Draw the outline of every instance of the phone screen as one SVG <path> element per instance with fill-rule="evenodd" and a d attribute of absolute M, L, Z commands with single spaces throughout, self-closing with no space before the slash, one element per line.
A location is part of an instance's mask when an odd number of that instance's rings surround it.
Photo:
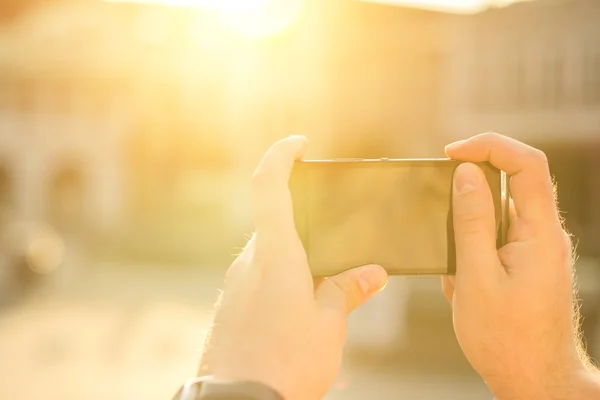
<path fill-rule="evenodd" d="M 356 266 L 368 264 L 380 264 L 391 274 L 438 274 L 454 272 L 454 248 L 451 207 L 452 181 L 454 170 L 459 163 L 451 160 L 391 160 L 387 161 L 323 162 L 301 162 L 296 164 L 290 185 L 293 197 L 296 227 L 304 245 L 314 275 L 331 275 Z M 499 171 L 484 163 L 484 169 L 496 203 L 498 232 L 500 227 L 500 200 L 501 178 Z"/>

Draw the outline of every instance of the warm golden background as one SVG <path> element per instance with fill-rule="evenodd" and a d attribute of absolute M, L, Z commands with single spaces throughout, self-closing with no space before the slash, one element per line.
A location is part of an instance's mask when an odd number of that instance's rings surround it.
<path fill-rule="evenodd" d="M 389 1 L 385 4 L 345 0 L 189 0 L 124 3 L 89 0 L 1 0 L 0 9 L 0 399 L 168 399 L 180 383 L 193 373 L 214 298 L 232 254 L 251 230 L 247 183 L 256 162 L 272 141 L 292 133 L 307 134 L 311 143 L 308 157 L 432 157 L 441 156 L 444 143 L 494 129 L 547 150 L 569 228 L 578 239 L 578 272 L 589 352 L 600 357 L 600 81 L 600 5 L 597 0 L 538 0 L 509 5 L 507 1 L 445 0 Z M 395 278 L 386 291 L 352 317 L 347 361 L 329 399 L 402 398 L 461 400 L 491 398 L 484 385 L 468 367 L 453 337 L 450 313 L 435 278 Z"/>

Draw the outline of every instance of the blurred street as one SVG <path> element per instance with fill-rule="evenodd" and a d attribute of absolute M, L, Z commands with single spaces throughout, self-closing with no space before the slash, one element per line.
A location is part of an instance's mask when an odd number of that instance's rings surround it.
<path fill-rule="evenodd" d="M 121 400 L 136 398 L 155 400 L 170 399 L 174 391 L 183 380 L 194 374 L 202 341 L 209 323 L 211 305 L 217 294 L 223 271 L 198 268 L 179 268 L 175 270 L 157 266 L 122 266 L 96 263 L 69 275 L 65 273 L 53 286 L 17 305 L 6 307 L 0 315 L 0 398 L 42 399 L 46 400 L 107 399 Z M 448 368 L 431 358 L 424 361 L 417 353 L 403 360 L 399 353 L 397 362 L 371 360 L 348 359 L 342 372 L 328 399 L 364 399 L 368 397 L 383 399 L 471 399 L 491 398 L 482 382 L 466 368 Z"/>

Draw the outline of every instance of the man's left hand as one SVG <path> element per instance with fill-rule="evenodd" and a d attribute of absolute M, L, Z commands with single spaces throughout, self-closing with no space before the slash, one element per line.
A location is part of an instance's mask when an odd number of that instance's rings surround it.
<path fill-rule="evenodd" d="M 387 281 L 387 275 L 383 267 L 372 265 L 355 268 L 333 277 L 316 282 L 312 278 L 305 251 L 295 229 L 291 196 L 288 187 L 288 182 L 295 160 L 302 158 L 306 145 L 306 138 L 299 136 L 292 136 L 278 142 L 270 148 L 254 174 L 252 191 L 255 228 L 255 235 L 229 269 L 224 290 L 200 367 L 200 374 L 226 379 L 257 381 L 273 388 L 287 400 L 317 400 L 324 396 L 333 382 L 341 365 L 342 350 L 346 337 L 346 318 L 350 312 L 384 287 Z"/>

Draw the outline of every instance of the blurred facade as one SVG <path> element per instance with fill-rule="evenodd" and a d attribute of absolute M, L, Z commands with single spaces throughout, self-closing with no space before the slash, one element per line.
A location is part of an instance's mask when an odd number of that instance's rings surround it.
<path fill-rule="evenodd" d="M 39 220 L 97 239 L 111 238 L 108 249 L 167 259 L 194 260 L 211 257 L 203 248 L 224 252 L 250 230 L 246 183 L 256 162 L 271 142 L 290 133 L 308 134 L 313 157 L 393 156 L 397 157 L 430 153 L 426 140 L 412 140 L 437 131 L 436 108 L 431 102 L 441 83 L 437 42 L 445 15 L 356 2 L 307 2 L 294 27 L 278 37 L 256 40 L 229 31 L 211 11 L 94 2 L 64 1 L 46 3 L 4 22 L 2 57 L 2 174 L 3 195 L 18 219 Z"/>
<path fill-rule="evenodd" d="M 211 52 L 210 33 L 213 26 L 206 26 L 207 32 L 195 32 L 203 27 L 204 15 L 181 9 L 87 2 L 64 1 L 45 4 L 7 21 L 3 30 L 1 97 L 1 135 L 3 200 L 15 219 L 42 220 L 57 226 L 62 232 L 87 233 L 95 240 L 112 237 L 112 244 L 150 232 L 166 231 L 162 238 L 186 236 L 172 231 L 168 221 L 173 219 L 182 226 L 181 205 L 188 214 L 208 206 L 202 218 L 221 211 L 209 227 L 219 234 L 219 220 L 227 213 L 235 215 L 235 208 L 223 201 L 236 193 L 222 193 L 223 184 L 236 188 L 224 178 L 235 155 L 244 158 L 244 149 L 230 143 L 228 120 L 233 120 L 227 107 L 229 88 L 225 87 L 233 72 L 225 70 L 231 63 L 226 52 Z M 143 251 L 152 249 L 151 243 L 141 244 L 147 236 L 139 239 Z M 212 196 L 205 188 L 219 192 Z M 136 248 L 135 239 L 127 243 Z"/>
<path fill-rule="evenodd" d="M 1 115 L 1 143 L 5 204 L 13 210 L 15 219 L 34 220 L 45 220 L 65 228 L 80 230 L 91 227 L 102 229 L 112 229 L 121 217 L 124 165 L 123 146 L 130 116 L 121 73 L 114 67 L 115 54 L 106 48 L 110 32 L 94 24 L 97 11 L 92 7 L 74 7 L 58 3 L 35 9 L 31 12 L 4 23 L 0 58 L 2 72 L 0 96 L 2 100 Z"/>
<path fill-rule="evenodd" d="M 600 323 L 600 200 L 600 124 L 600 24 L 600 2 L 593 0 L 546 0 L 521 3 L 502 9 L 489 10 L 476 16 L 454 19 L 447 44 L 452 53 L 447 59 L 441 108 L 442 136 L 448 141 L 465 138 L 474 133 L 492 130 L 504 133 L 533 145 L 545 151 L 558 188 L 558 200 L 568 231 L 573 234 L 575 248 L 578 256 L 577 267 L 579 294 L 582 299 L 583 327 L 589 350 L 596 358 L 600 352 L 597 336 Z"/>
<path fill-rule="evenodd" d="M 521 3 L 502 9 L 491 10 L 473 17 L 461 18 L 454 21 L 448 47 L 454 51 L 447 64 L 444 85 L 442 113 L 444 136 L 448 141 L 491 130 L 504 133 L 543 149 L 548 154 L 551 168 L 558 184 L 560 205 L 565 212 L 569 229 L 580 240 L 578 249 L 581 254 L 598 257 L 600 249 L 599 235 L 600 223 L 600 177 L 590 171 L 600 171 L 600 26 L 597 22 L 600 17 L 600 3 L 593 0 L 547 0 Z"/>

